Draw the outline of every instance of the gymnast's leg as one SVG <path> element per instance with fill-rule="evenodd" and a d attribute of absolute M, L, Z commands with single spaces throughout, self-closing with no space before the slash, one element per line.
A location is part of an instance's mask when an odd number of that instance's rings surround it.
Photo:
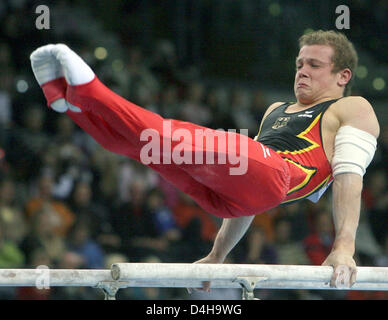
<path fill-rule="evenodd" d="M 180 141 L 173 141 L 171 134 L 166 135 L 163 129 L 163 125 L 166 120 L 154 113 L 137 106 L 114 93 L 102 84 L 87 65 L 82 61 L 80 57 L 64 45 L 56 45 L 49 50 L 55 61 L 60 62 L 66 82 L 58 78 L 45 82 L 37 78 L 44 91 L 49 104 L 53 105 L 54 100 L 63 99 L 68 106 L 67 113 L 78 125 L 90 134 L 104 147 L 113 152 L 125 155 L 140 162 L 140 153 L 147 141 L 139 141 L 143 131 L 151 128 L 161 136 L 161 151 L 163 143 L 167 142 L 171 144 L 171 149 L 177 146 Z M 218 165 L 214 164 L 164 164 L 163 160 L 167 155 L 162 152 L 159 155 L 162 164 L 148 164 L 154 169 L 184 192 L 188 193 L 200 205 L 209 212 L 222 217 L 229 217 L 245 215 L 252 215 L 277 205 L 279 201 L 283 199 L 286 187 L 285 168 L 283 162 L 279 162 L 277 166 L 265 160 L 258 143 L 248 139 L 247 153 L 243 155 L 247 161 L 248 169 L 246 173 L 234 176 L 230 174 L 231 164 Z M 172 133 L 178 129 L 184 129 L 194 136 L 196 130 L 202 130 L 207 129 L 191 123 L 169 119 Z M 187 146 L 193 156 L 199 152 L 209 152 L 221 156 L 217 151 L 217 146 L 210 147 L 202 143 L 198 146 L 194 143 Z M 227 139 L 241 136 L 227 133 Z M 272 183 L 266 183 L 271 176 Z M 237 144 L 242 139 L 236 139 Z M 34 52 L 31 59 L 34 61 Z"/>

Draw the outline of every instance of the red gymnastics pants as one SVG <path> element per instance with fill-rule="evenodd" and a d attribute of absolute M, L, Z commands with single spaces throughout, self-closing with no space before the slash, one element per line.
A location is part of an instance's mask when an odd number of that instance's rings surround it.
<path fill-rule="evenodd" d="M 247 153 L 239 155 L 245 157 L 247 168 L 246 173 L 239 175 L 231 175 L 229 170 L 237 165 L 228 163 L 200 164 L 177 164 L 173 161 L 169 164 L 162 162 L 160 164 L 152 163 L 146 165 L 154 170 L 180 190 L 190 196 L 206 211 L 219 217 L 226 218 L 255 215 L 277 206 L 285 199 L 289 184 L 289 168 L 287 164 L 277 153 L 258 142 L 244 136 L 247 142 Z M 49 105 L 59 98 L 64 98 L 73 105 L 78 107 L 83 111 L 78 113 L 68 110 L 67 114 L 80 127 L 89 134 L 102 146 L 111 152 L 123 155 L 141 162 L 140 154 L 147 141 L 141 141 L 140 136 L 143 131 L 151 128 L 159 133 L 162 142 L 168 140 L 171 145 L 171 151 L 179 143 L 163 133 L 163 122 L 171 121 L 171 133 L 178 129 L 185 129 L 195 137 L 195 130 L 204 129 L 215 131 L 187 122 L 163 118 L 157 114 L 135 105 L 116 94 L 105 86 L 96 77 L 91 82 L 82 85 L 72 86 L 67 84 L 63 77 L 43 84 L 42 88 Z M 190 147 L 193 154 L 199 152 L 213 152 L 215 161 L 219 155 L 216 146 L 208 147 L 204 141 L 202 150 L 198 150 L 198 145 L 193 143 Z M 241 136 L 237 133 L 225 132 L 228 140 L 234 133 L 236 144 L 236 149 L 238 152 Z"/>

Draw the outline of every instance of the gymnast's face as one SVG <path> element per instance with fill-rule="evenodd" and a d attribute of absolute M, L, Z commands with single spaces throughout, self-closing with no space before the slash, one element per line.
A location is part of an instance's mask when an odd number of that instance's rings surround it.
<path fill-rule="evenodd" d="M 342 73 L 342 71 L 337 73 L 332 72 L 334 65 L 332 58 L 334 51 L 332 47 L 325 45 L 309 45 L 301 48 L 296 59 L 296 72 L 294 86 L 295 95 L 298 101 L 303 104 L 311 104 L 322 99 L 329 98 L 337 98 L 342 96 L 345 84 Z"/>

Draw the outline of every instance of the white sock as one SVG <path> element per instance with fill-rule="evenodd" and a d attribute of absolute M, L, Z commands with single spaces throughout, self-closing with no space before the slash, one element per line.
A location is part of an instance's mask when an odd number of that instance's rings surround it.
<path fill-rule="evenodd" d="M 31 64 L 32 69 L 35 77 L 40 86 L 45 83 L 64 76 L 63 68 L 61 62 L 55 57 L 54 53 L 58 54 L 58 51 L 62 51 L 65 49 L 60 49 L 62 47 L 66 47 L 66 51 L 67 50 L 73 53 L 68 56 L 77 56 L 80 60 L 80 58 L 65 45 L 60 45 L 59 49 L 54 44 L 50 44 L 41 47 L 32 52 L 30 56 Z M 61 98 L 51 103 L 50 107 L 55 111 L 60 113 L 64 113 L 69 109 L 74 112 L 83 112 L 80 108 L 74 106 L 62 98 Z M 84 63 L 82 63 L 88 67 L 86 68 L 83 66 L 80 70 L 87 69 L 86 73 L 88 76 L 85 83 L 91 81 L 95 75 L 90 79 L 90 73 L 91 69 Z M 78 77 L 76 77 L 76 82 L 73 84 L 77 84 Z"/>
<path fill-rule="evenodd" d="M 51 50 L 56 46 L 52 44 L 50 44 L 39 48 L 32 52 L 30 56 L 31 64 L 32 69 L 35 77 L 40 86 L 45 83 L 52 80 L 62 77 L 63 75 L 62 69 L 60 64 L 52 54 Z"/>
<path fill-rule="evenodd" d="M 84 62 L 80 56 L 79 56 L 67 46 L 64 44 L 57 44 L 50 50 L 54 56 L 60 63 L 63 69 L 64 75 L 68 84 L 73 85 L 79 85 L 87 83 L 94 79 L 95 75 L 91 68 Z"/>

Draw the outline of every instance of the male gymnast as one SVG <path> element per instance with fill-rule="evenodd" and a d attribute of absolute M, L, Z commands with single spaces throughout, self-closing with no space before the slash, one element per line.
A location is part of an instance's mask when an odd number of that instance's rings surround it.
<path fill-rule="evenodd" d="M 227 255 L 245 234 L 255 215 L 274 207 L 307 198 L 315 203 L 329 186 L 333 185 L 333 217 L 336 233 L 332 250 L 323 264 L 334 267 L 330 285 L 336 287 L 337 281 L 347 273 L 341 285 L 352 286 L 356 280 L 356 264 L 354 260 L 356 231 L 359 221 L 363 176 L 374 155 L 379 131 L 379 125 L 371 104 L 362 97 L 349 95 L 354 72 L 358 61 L 357 54 L 352 44 L 343 34 L 333 31 L 316 31 L 300 37 L 294 85 L 295 103 L 276 102 L 269 106 L 262 120 L 259 132 L 255 139 L 242 139 L 238 133 L 228 132 L 225 137 L 227 141 L 238 138 L 235 147 L 247 163 L 247 170 L 242 174 L 232 175 L 230 169 L 236 166 L 231 163 L 180 163 L 157 161 L 145 163 L 178 188 L 189 195 L 207 212 L 224 218 L 210 254 L 195 263 L 223 263 Z M 206 144 L 206 134 L 214 134 L 214 131 L 188 122 L 163 118 L 124 99 L 103 85 L 91 69 L 80 57 L 64 44 L 49 44 L 35 50 L 31 55 L 31 63 L 34 74 L 45 95 L 49 107 L 58 112 L 64 112 L 106 149 L 141 162 L 141 152 L 149 140 L 141 139 L 143 131 L 151 129 L 161 137 L 159 153 L 153 156 L 162 160 L 169 156 L 164 150 L 163 145 L 180 146 L 194 158 L 201 152 L 210 153 L 219 157 L 223 155 L 217 148 L 217 144 L 210 145 Z M 174 133 L 184 129 L 194 135 L 199 130 L 204 131 L 203 141 L 182 144 Z M 247 152 L 242 152 L 242 140 L 247 142 Z M 166 122 L 170 125 L 171 133 L 163 130 Z M 202 289 L 209 290 L 210 284 L 206 281 Z"/>

